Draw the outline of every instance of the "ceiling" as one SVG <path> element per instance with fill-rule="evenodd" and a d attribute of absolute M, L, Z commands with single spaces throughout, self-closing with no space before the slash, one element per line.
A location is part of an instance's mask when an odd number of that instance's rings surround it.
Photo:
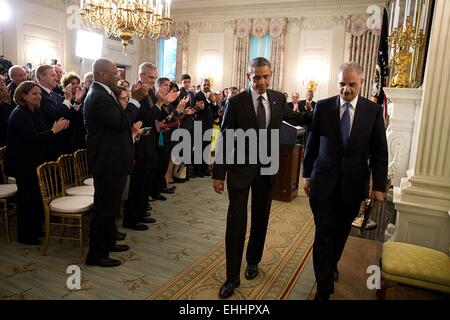
<path fill-rule="evenodd" d="M 370 5 L 378 4 L 381 5 L 385 3 L 385 0 L 281 0 L 277 1 L 271 0 L 172 0 L 172 15 L 175 21 L 194 21 L 217 20 L 227 20 L 247 18 L 268 17 L 288 17 L 336 15 L 344 15 L 365 13 Z"/>

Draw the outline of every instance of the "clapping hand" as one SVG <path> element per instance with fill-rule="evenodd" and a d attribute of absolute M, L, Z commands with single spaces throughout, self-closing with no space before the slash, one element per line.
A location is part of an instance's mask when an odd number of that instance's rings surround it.
<path fill-rule="evenodd" d="M 76 103 L 80 104 L 82 101 L 83 96 L 85 95 L 86 89 L 83 85 L 83 87 L 78 86 L 76 90 L 76 98 L 75 96 Z"/>
<path fill-rule="evenodd" d="M 180 113 L 184 113 L 186 106 L 189 101 L 189 97 L 187 96 L 183 98 L 178 105 L 177 110 Z"/>
<path fill-rule="evenodd" d="M 70 126 L 70 121 L 63 118 L 60 118 L 59 120 L 55 122 L 51 130 L 54 134 L 57 134 L 66 129 Z"/>
<path fill-rule="evenodd" d="M 73 97 L 73 86 L 74 85 L 70 84 L 66 86 L 63 91 L 64 91 L 64 95 L 66 100 L 71 101 L 72 101 Z"/>
<path fill-rule="evenodd" d="M 178 99 L 181 93 L 182 92 L 169 92 L 169 93 L 165 95 L 164 99 L 164 103 L 167 107 L 168 106 L 172 103 Z"/>
<path fill-rule="evenodd" d="M 137 141 L 139 136 L 142 135 L 143 131 L 142 127 L 143 123 L 141 121 L 137 121 L 133 126 L 131 130 L 132 132 L 133 141 L 135 142 Z"/>
<path fill-rule="evenodd" d="M 143 84 L 139 82 L 134 84 L 133 83 L 131 90 L 131 96 L 134 100 L 139 101 L 140 101 L 147 96 L 149 91 L 149 87 L 147 84 Z"/>

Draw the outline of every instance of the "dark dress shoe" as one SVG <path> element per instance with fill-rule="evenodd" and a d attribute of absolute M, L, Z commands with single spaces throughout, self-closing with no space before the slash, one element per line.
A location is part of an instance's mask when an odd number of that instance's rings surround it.
<path fill-rule="evenodd" d="M 125 239 L 127 235 L 126 233 L 121 233 L 123 232 L 116 231 L 116 236 L 115 234 L 116 241 L 121 241 L 125 240 Z"/>
<path fill-rule="evenodd" d="M 160 194 L 157 195 L 151 198 L 154 200 L 165 201 L 167 200 L 167 198 Z"/>
<path fill-rule="evenodd" d="M 259 273 L 257 265 L 248 265 L 245 274 L 245 276 L 247 280 L 251 280 L 257 277 Z"/>
<path fill-rule="evenodd" d="M 337 282 L 339 278 L 339 272 L 337 268 L 336 267 L 333 271 L 333 277 L 334 281 L 335 281 Z"/>
<path fill-rule="evenodd" d="M 130 225 L 123 225 L 124 228 L 130 229 L 138 231 L 144 231 L 149 229 L 150 228 L 146 225 L 141 223 L 136 223 L 138 224 Z"/>
<path fill-rule="evenodd" d="M 112 247 L 109 251 L 112 252 L 124 252 L 130 250 L 130 247 L 127 245 L 116 245 Z"/>
<path fill-rule="evenodd" d="M 97 266 L 107 268 L 120 266 L 121 265 L 121 261 L 113 259 L 107 258 L 103 258 L 105 259 L 94 260 L 96 261 L 90 261 L 88 258 L 86 261 L 86 265 L 91 266 Z"/>
<path fill-rule="evenodd" d="M 325 301 L 329 300 L 329 294 L 323 293 L 321 293 L 317 292 L 315 296 L 314 300 L 319 301 Z"/>
<path fill-rule="evenodd" d="M 162 188 L 161 192 L 167 194 L 173 194 L 175 193 L 175 189 L 173 188 L 170 189 L 166 188 Z"/>
<path fill-rule="evenodd" d="M 151 224 L 156 223 L 156 220 L 154 218 L 146 217 L 142 217 L 138 219 L 139 223 Z"/>
<path fill-rule="evenodd" d="M 240 285 L 240 280 L 238 280 L 235 282 L 226 281 L 224 285 L 223 284 L 219 292 L 219 296 L 221 299 L 225 299 L 231 297 L 234 293 L 234 289 L 239 287 Z"/>

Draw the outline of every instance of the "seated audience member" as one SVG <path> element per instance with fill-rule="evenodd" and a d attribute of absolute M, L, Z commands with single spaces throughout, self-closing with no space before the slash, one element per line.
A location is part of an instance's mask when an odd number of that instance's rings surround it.
<path fill-rule="evenodd" d="M 33 82 L 26 81 L 19 85 L 15 92 L 14 101 L 17 105 L 11 115 L 8 126 L 7 148 L 5 158 L 5 170 L 7 175 L 15 177 L 18 189 L 17 198 L 17 239 L 19 243 L 30 245 L 38 245 L 42 243 L 38 238 L 42 236 L 43 208 L 36 170 L 38 166 L 46 161 L 46 147 L 53 142 L 55 136 L 69 127 L 69 121 L 61 118 L 56 121 L 50 129 L 47 124 L 39 109 L 41 101 L 41 89 L 39 85 Z"/>
<path fill-rule="evenodd" d="M 7 129 L 8 121 L 13 108 L 11 101 L 11 97 L 6 85 L 5 78 L 0 74 L 0 147 L 4 146 L 6 145 Z"/>
<path fill-rule="evenodd" d="M 308 112 L 313 112 L 314 109 L 316 105 L 316 103 L 317 102 L 313 101 L 314 97 L 314 91 L 310 90 L 308 90 L 306 96 L 306 100 L 301 100 L 300 103 L 301 111 Z"/>
<path fill-rule="evenodd" d="M 23 67 L 18 65 L 13 65 L 9 70 L 8 74 L 11 81 L 12 82 L 8 85 L 8 89 L 11 95 L 11 99 L 13 99 L 15 90 L 22 82 L 26 81 L 27 77 L 26 71 Z"/>
<path fill-rule="evenodd" d="M 300 112 L 300 100 L 299 102 L 300 96 L 298 92 L 294 92 L 292 95 L 292 102 L 288 103 L 288 107 L 295 112 Z"/>

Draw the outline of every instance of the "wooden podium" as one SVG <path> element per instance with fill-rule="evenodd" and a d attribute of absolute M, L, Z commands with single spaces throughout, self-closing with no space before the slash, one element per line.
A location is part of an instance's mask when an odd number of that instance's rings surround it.
<path fill-rule="evenodd" d="M 285 202 L 290 202 L 298 196 L 301 163 L 303 156 L 304 146 L 298 144 L 293 147 L 289 146 L 280 146 L 280 168 L 276 187 L 274 191 L 273 200 Z"/>

